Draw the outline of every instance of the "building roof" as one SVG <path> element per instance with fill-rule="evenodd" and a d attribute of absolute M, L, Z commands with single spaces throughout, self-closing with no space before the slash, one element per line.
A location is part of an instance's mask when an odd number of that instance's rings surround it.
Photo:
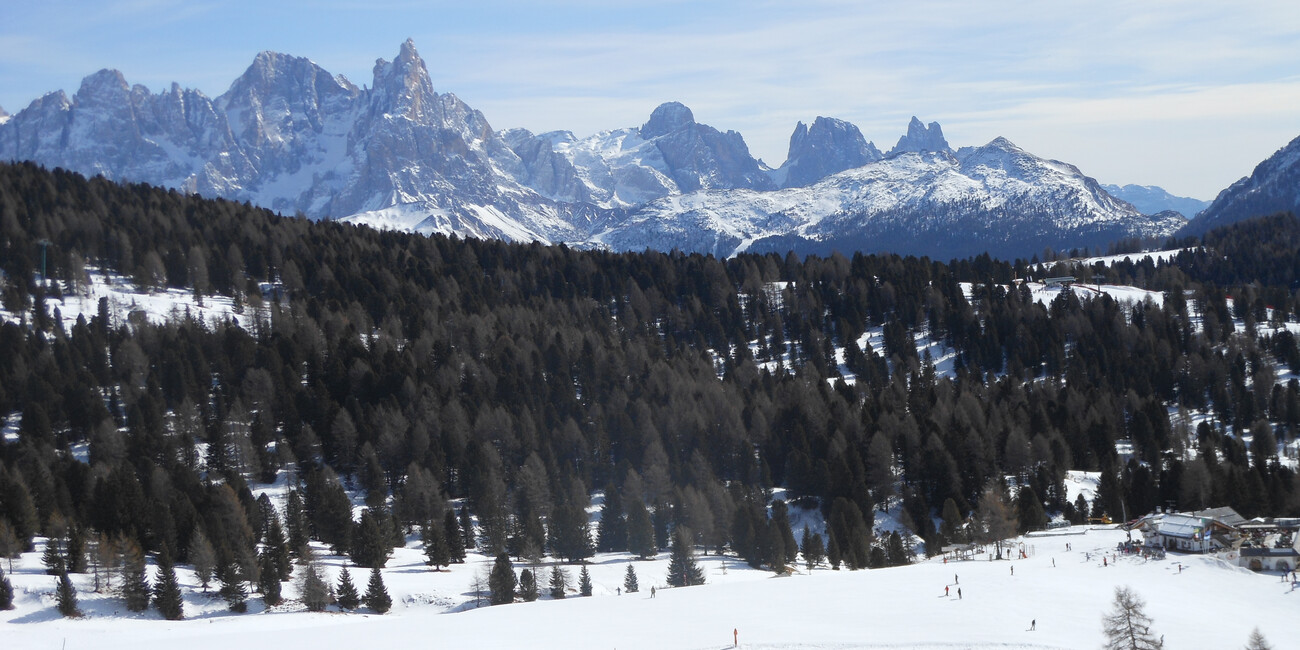
<path fill-rule="evenodd" d="M 1199 539 L 1203 536 L 1206 525 L 1205 518 L 1182 514 L 1167 514 L 1157 524 L 1159 534 L 1164 536 L 1191 539 Z"/>
<path fill-rule="evenodd" d="M 1215 508 L 1194 511 L 1189 515 L 1193 516 L 1214 519 L 1222 523 L 1230 526 L 1237 527 L 1248 521 L 1229 506 Z"/>

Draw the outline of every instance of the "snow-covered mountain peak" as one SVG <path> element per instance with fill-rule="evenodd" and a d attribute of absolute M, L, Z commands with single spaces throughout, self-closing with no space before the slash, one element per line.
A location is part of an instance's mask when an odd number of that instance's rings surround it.
<path fill-rule="evenodd" d="M 898 143 L 886 155 L 890 157 L 905 152 L 938 151 L 952 151 L 944 136 L 938 122 L 931 122 L 927 127 L 914 115 L 908 126 L 907 133 L 899 139 Z"/>
<path fill-rule="evenodd" d="M 666 102 L 655 108 L 649 119 L 640 129 L 641 138 L 648 139 L 668 134 L 696 123 L 692 111 L 684 105 L 678 102 Z"/>

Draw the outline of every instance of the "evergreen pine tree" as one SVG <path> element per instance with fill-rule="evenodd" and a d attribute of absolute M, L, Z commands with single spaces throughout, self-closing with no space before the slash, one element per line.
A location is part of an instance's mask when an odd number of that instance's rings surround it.
<path fill-rule="evenodd" d="M 562 599 L 566 597 L 566 593 L 569 586 L 569 577 L 566 571 L 558 565 L 553 566 L 550 578 L 549 585 L 549 592 L 552 599 Z"/>
<path fill-rule="evenodd" d="M 1046 517 L 1042 503 L 1032 486 L 1024 485 L 1019 490 L 1016 500 L 1016 517 L 1017 523 L 1016 528 L 1018 533 L 1023 534 L 1030 531 L 1039 530 L 1046 526 Z"/>
<path fill-rule="evenodd" d="M 628 593 L 635 593 L 639 591 L 638 577 L 633 566 L 629 562 L 623 584 L 624 591 Z"/>
<path fill-rule="evenodd" d="M 364 604 L 376 613 L 383 614 L 391 609 L 392 601 L 386 589 L 379 567 L 372 567 L 367 589 L 363 597 Z"/>
<path fill-rule="evenodd" d="M 310 612 L 324 612 L 330 601 L 329 587 L 323 579 L 318 566 L 314 560 L 309 558 L 304 568 L 299 574 L 299 591 L 302 602 Z"/>
<path fill-rule="evenodd" d="M 806 566 L 809 571 L 816 567 L 825 557 L 825 550 L 823 540 L 821 535 L 816 533 L 812 533 L 806 524 L 803 529 L 800 548 L 803 555 Z"/>
<path fill-rule="evenodd" d="M 13 602 L 14 598 L 14 593 L 12 585 L 9 579 L 5 574 L 2 568 L 0 568 L 0 611 L 6 611 L 14 608 Z"/>
<path fill-rule="evenodd" d="M 42 557 L 42 564 L 45 568 L 45 574 L 50 575 L 59 576 L 65 572 L 67 568 L 61 548 L 62 540 L 56 537 L 52 537 L 47 539 L 44 551 Z"/>
<path fill-rule="evenodd" d="M 79 525 L 73 524 L 69 529 L 66 550 L 66 566 L 69 573 L 85 573 L 87 569 L 87 555 L 86 550 L 87 542 L 85 528 Z"/>
<path fill-rule="evenodd" d="M 182 595 L 169 552 L 165 548 L 158 556 L 157 576 L 154 587 L 154 605 L 167 620 L 178 620 L 184 617 Z"/>
<path fill-rule="evenodd" d="M 237 566 L 232 563 L 219 571 L 219 580 L 221 584 L 219 594 L 226 602 L 230 611 L 238 613 L 243 613 L 247 611 L 247 603 L 248 591 Z"/>
<path fill-rule="evenodd" d="M 592 595 L 593 591 L 593 586 L 589 572 L 586 565 L 583 565 L 580 572 L 579 581 L 579 588 L 581 596 L 587 597 Z"/>
<path fill-rule="evenodd" d="M 363 511 L 360 520 L 351 536 L 352 544 L 350 551 L 351 560 L 358 566 L 369 568 L 385 566 L 392 549 L 389 536 L 384 533 L 383 527 L 375 513 L 368 509 Z"/>
<path fill-rule="evenodd" d="M 80 611 L 75 587 L 72 584 L 67 573 L 64 573 L 59 576 L 56 588 L 56 607 L 60 614 L 66 617 L 74 618 L 82 615 Z"/>
<path fill-rule="evenodd" d="M 134 540 L 128 539 L 123 546 L 122 583 L 120 592 L 125 601 L 126 608 L 133 612 L 141 612 L 148 608 L 151 597 L 151 591 L 146 577 L 144 556 L 139 546 Z"/>
<path fill-rule="evenodd" d="M 539 593 L 535 575 L 530 569 L 523 569 L 520 574 L 519 581 L 519 593 L 521 598 L 526 602 L 532 602 L 538 599 Z"/>
<path fill-rule="evenodd" d="M 296 558 L 300 558 L 301 551 L 308 546 L 309 538 L 309 525 L 306 515 L 301 493 L 295 489 L 289 491 L 286 504 L 285 526 L 287 530 L 287 538 L 286 543 L 290 553 Z"/>
<path fill-rule="evenodd" d="M 448 508 L 444 516 L 443 525 L 444 540 L 450 552 L 450 560 L 454 563 L 463 563 L 465 559 L 465 551 L 464 538 L 455 511 Z"/>
<path fill-rule="evenodd" d="M 649 511 L 640 499 L 636 497 L 632 502 L 627 513 L 627 551 L 643 559 L 649 559 L 655 557 L 658 548 L 655 539 L 655 530 Z"/>
<path fill-rule="evenodd" d="M 342 569 L 339 576 L 338 584 L 335 590 L 337 604 L 344 610 L 352 610 L 357 608 L 360 603 L 360 596 L 354 583 L 351 577 L 347 566 L 345 565 Z"/>
<path fill-rule="evenodd" d="M 601 508 L 601 517 L 597 527 L 597 537 L 596 550 L 600 552 L 609 552 L 627 550 L 628 532 L 628 524 L 625 514 L 621 496 L 618 490 L 611 484 L 606 487 L 604 494 L 604 502 Z"/>
<path fill-rule="evenodd" d="M 666 580 L 668 584 L 677 587 L 699 585 L 704 584 L 705 580 L 704 575 L 694 558 L 694 548 L 690 541 L 689 532 L 679 528 L 673 533 L 670 549 L 670 561 Z"/>
<path fill-rule="evenodd" d="M 259 573 L 258 588 L 262 595 L 264 603 L 269 607 L 274 607 L 282 602 L 281 583 L 282 579 L 270 548 L 266 547 L 259 558 L 260 569 Z"/>
<path fill-rule="evenodd" d="M 827 545 L 827 559 L 833 570 L 839 570 L 842 562 L 841 552 L 838 543 L 834 534 L 830 533 L 828 536 L 829 541 Z"/>
<path fill-rule="evenodd" d="M 499 605 L 513 603 L 517 582 L 510 559 L 506 553 L 502 552 L 496 558 L 489 576 L 489 601 L 491 605 Z"/>
<path fill-rule="evenodd" d="M 203 527 L 199 526 L 191 539 L 189 554 L 196 576 L 200 581 L 203 589 L 206 593 L 209 584 L 213 577 L 217 560 L 215 551 L 204 532 Z"/>
<path fill-rule="evenodd" d="M 449 566 L 452 560 L 452 552 L 447 543 L 442 524 L 431 521 L 424 526 L 422 532 L 422 539 L 427 565 L 433 566 L 436 572 L 443 566 Z M 454 516 L 451 521 L 455 521 Z"/>
<path fill-rule="evenodd" d="M 799 549 L 794 538 L 792 527 L 789 520 L 788 507 L 785 501 L 779 499 L 773 501 L 771 522 L 780 535 L 784 554 L 783 563 L 791 563 L 796 560 Z"/>
<path fill-rule="evenodd" d="M 284 534 L 278 515 L 272 510 L 269 517 L 269 523 L 262 552 L 263 555 L 270 555 L 278 580 L 288 580 L 292 574 L 292 556 L 288 542 Z"/>

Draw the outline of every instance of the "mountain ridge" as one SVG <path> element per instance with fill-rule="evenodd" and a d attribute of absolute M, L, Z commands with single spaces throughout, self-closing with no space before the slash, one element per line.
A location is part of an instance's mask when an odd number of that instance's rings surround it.
<path fill-rule="evenodd" d="M 850 123 L 823 117 L 795 127 L 786 163 L 774 171 L 753 157 L 740 133 L 698 123 L 690 109 L 677 101 L 658 105 L 643 124 L 578 138 L 566 130 L 536 135 L 520 128 L 496 132 L 485 116 L 450 93 L 438 93 L 412 41 L 406 40 L 393 60 L 377 59 L 370 87 L 360 87 L 304 58 L 267 51 L 259 53 L 244 73 L 216 98 L 175 85 L 160 94 L 128 83 L 119 71 L 103 70 L 87 77 L 72 98 L 58 90 L 0 123 L 0 158 L 32 161 L 116 179 L 143 181 L 204 195 L 247 201 L 278 211 L 414 231 L 588 246 L 646 247 L 673 240 L 670 231 L 689 218 L 663 212 L 665 206 L 691 204 L 710 193 L 732 193 L 729 202 L 748 201 L 751 226 L 759 217 L 769 224 L 748 234 L 763 237 L 815 234 L 817 242 L 861 236 L 860 223 L 814 206 L 798 221 L 779 211 L 761 213 L 763 206 L 791 202 L 779 192 L 813 187 L 833 177 L 899 157 L 935 153 L 952 159 L 978 147 L 952 151 L 936 121 L 926 125 L 914 116 L 905 134 L 885 156 Z M 965 204 L 1005 210 L 1033 204 L 1042 230 L 1056 227 L 1047 213 L 1113 219 L 1139 218 L 1138 212 L 1096 197 L 1080 203 L 1080 191 L 1092 196 L 1098 189 L 1038 187 L 1031 202 L 1007 196 L 988 201 L 978 180 L 926 186 L 933 174 L 923 173 L 909 181 L 921 184 L 902 193 L 920 202 L 896 203 L 893 217 L 903 241 L 911 214 L 914 236 L 923 236 L 936 204 L 946 210 Z M 721 253 L 738 228 L 712 218 L 714 243 L 699 248 Z M 950 246 L 924 246 L 918 248 L 939 256 L 953 251 Z M 1052 183 L 1071 175 L 1038 174 L 1035 182 Z M 1106 205 L 1105 214 L 1078 210 L 1084 204 Z M 855 212 L 857 204 L 831 206 L 831 201 L 819 205 Z M 1038 157 L 1010 164 L 1049 165 Z M 1005 218 L 997 211 L 978 213 L 985 218 Z M 1033 202 L 1064 200 L 1053 208 Z M 1125 231 L 1150 229 L 1139 224 Z"/>

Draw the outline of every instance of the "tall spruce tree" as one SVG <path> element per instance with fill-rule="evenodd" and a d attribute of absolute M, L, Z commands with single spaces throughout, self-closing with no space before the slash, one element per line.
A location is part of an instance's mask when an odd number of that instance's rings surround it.
<path fill-rule="evenodd" d="M 268 516 L 269 522 L 262 554 L 270 557 L 274 566 L 279 580 L 286 580 L 291 577 L 293 568 L 292 563 L 292 556 L 288 542 L 285 536 L 278 515 L 272 509 Z"/>
<path fill-rule="evenodd" d="M 216 552 L 204 533 L 204 529 L 201 525 L 196 530 L 191 540 L 189 554 L 196 576 L 200 581 L 203 589 L 206 593 L 210 582 L 213 578 L 217 561 Z"/>
<path fill-rule="evenodd" d="M 806 567 L 810 571 L 820 564 L 825 558 L 826 553 L 822 536 L 820 534 L 811 532 L 808 526 L 805 525 L 802 532 L 801 544 L 800 546 Z"/>
<path fill-rule="evenodd" d="M 62 616 L 72 618 L 80 617 L 82 615 L 79 606 L 76 589 L 72 584 L 66 572 L 59 576 L 56 586 L 56 608 Z"/>
<path fill-rule="evenodd" d="M 611 483 L 605 488 L 604 499 L 600 512 L 601 516 L 597 528 L 597 536 L 596 551 L 601 552 L 610 552 L 627 550 L 628 538 L 628 524 L 620 493 Z"/>
<path fill-rule="evenodd" d="M 637 593 L 639 590 L 639 583 L 637 575 L 633 566 L 629 562 L 623 583 L 623 590 L 628 593 Z"/>
<path fill-rule="evenodd" d="M 581 596 L 588 597 L 593 594 L 593 586 L 590 575 L 586 565 L 583 565 L 580 572 L 579 579 L 579 590 Z"/>
<path fill-rule="evenodd" d="M 259 558 L 260 569 L 259 573 L 258 588 L 267 607 L 273 607 L 278 605 L 283 601 L 281 584 L 282 579 L 272 555 L 265 548 Z"/>
<path fill-rule="evenodd" d="M 700 585 L 706 581 L 702 570 L 695 561 L 693 544 L 691 543 L 688 531 L 678 528 L 673 534 L 670 549 L 670 560 L 666 580 L 668 584 L 676 587 Z"/>
<path fill-rule="evenodd" d="M 391 609 L 392 601 L 384 583 L 379 567 L 372 567 L 367 588 L 362 600 L 364 604 L 376 613 L 385 614 Z"/>
<path fill-rule="evenodd" d="M 243 613 L 247 611 L 247 604 L 248 590 L 238 567 L 232 563 L 223 568 L 219 573 L 220 588 L 218 593 L 225 600 L 230 611 L 238 613 Z"/>
<path fill-rule="evenodd" d="M 144 556 L 138 544 L 132 539 L 127 539 L 122 548 L 123 561 L 122 568 L 122 585 L 119 590 L 128 610 L 134 612 L 142 612 L 148 608 L 151 598 L 151 591 L 146 577 Z"/>
<path fill-rule="evenodd" d="M 299 574 L 299 591 L 301 599 L 308 611 L 317 612 L 325 611 L 329 603 L 330 597 L 330 590 L 321 575 L 320 569 L 316 562 L 308 557 L 307 562 L 303 569 Z"/>
<path fill-rule="evenodd" d="M 339 575 L 338 584 L 335 590 L 337 604 L 344 610 L 355 610 L 360 604 L 360 595 L 350 575 L 350 572 L 345 564 L 341 570 Z"/>
<path fill-rule="evenodd" d="M 358 566 L 367 568 L 382 567 L 387 563 L 388 558 L 392 551 L 390 536 L 385 533 L 378 516 L 371 509 L 364 510 L 352 536 L 352 546 L 350 550 L 351 559 Z"/>
<path fill-rule="evenodd" d="M 627 551 L 643 559 L 653 558 L 657 553 L 657 545 L 655 541 L 655 532 L 651 515 L 643 502 L 638 498 L 633 500 L 627 511 Z"/>
<path fill-rule="evenodd" d="M 553 566 L 550 577 L 549 584 L 549 593 L 552 599 L 562 599 L 566 597 L 566 593 L 569 587 L 570 579 L 566 571 L 557 564 Z"/>
<path fill-rule="evenodd" d="M 464 537 L 455 511 L 449 508 L 444 515 L 443 525 L 444 539 L 450 552 L 451 562 L 459 564 L 464 562 L 466 555 L 465 550 Z"/>
<path fill-rule="evenodd" d="M 452 552 L 447 543 L 442 524 L 430 521 L 422 528 L 422 539 L 427 565 L 433 566 L 435 571 L 439 571 L 444 566 L 449 566 L 452 560 Z"/>
<path fill-rule="evenodd" d="M 514 602 L 517 580 L 509 556 L 503 552 L 497 555 L 489 576 L 489 601 L 491 605 L 497 605 L 508 604 Z"/>
<path fill-rule="evenodd" d="M 157 576 L 155 582 L 153 600 L 155 606 L 167 620 L 178 620 L 184 617 L 182 594 L 169 552 L 165 549 L 158 555 Z"/>

